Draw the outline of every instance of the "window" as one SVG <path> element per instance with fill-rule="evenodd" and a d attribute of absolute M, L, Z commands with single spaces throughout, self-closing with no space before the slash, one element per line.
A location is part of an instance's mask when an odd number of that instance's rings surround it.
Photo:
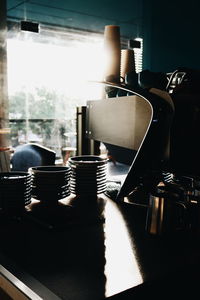
<path fill-rule="evenodd" d="M 136 73 L 138 73 L 142 71 L 143 61 L 143 39 L 141 38 L 137 38 L 134 40 L 140 41 L 140 48 L 134 48 L 135 59 L 135 63 Z"/>
<path fill-rule="evenodd" d="M 7 39 L 8 61 L 8 74 L 9 112 L 12 146 L 28 142 L 38 142 L 56 151 L 58 157 L 61 157 L 61 148 L 67 146 L 75 146 L 76 140 L 75 132 L 76 128 L 75 117 L 76 119 L 76 106 L 85 104 L 88 99 L 99 99 L 101 96 L 102 87 L 97 85 L 88 84 L 89 80 L 102 80 L 102 55 L 103 39 L 102 35 L 75 31 L 64 31 L 60 32 L 55 30 L 45 28 L 40 30 L 40 34 L 20 31 Z"/>
<path fill-rule="evenodd" d="M 56 151 L 57 157 L 61 157 L 61 148 L 68 146 L 76 147 L 76 107 L 80 105 L 85 105 L 87 100 L 101 98 L 104 87 L 90 82 L 102 80 L 103 69 L 104 65 L 103 48 L 103 34 L 93 33 L 78 30 L 66 29 L 62 29 L 54 27 L 40 26 L 40 33 L 22 32 L 15 23 L 13 28 L 9 30 L 7 42 L 8 64 L 8 84 L 9 106 L 9 114 L 11 133 L 11 143 L 13 147 L 28 142 L 37 142 Z M 141 51 L 135 55 L 137 71 L 141 68 Z"/>

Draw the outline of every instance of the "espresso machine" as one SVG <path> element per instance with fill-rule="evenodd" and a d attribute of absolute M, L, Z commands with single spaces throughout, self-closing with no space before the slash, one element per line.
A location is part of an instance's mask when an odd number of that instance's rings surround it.
<path fill-rule="evenodd" d="M 200 119 L 198 97 L 200 92 L 194 89 L 194 85 L 199 81 L 199 73 L 195 74 L 191 80 L 190 72 L 183 68 L 172 73 L 166 74 L 167 86 L 165 90 L 148 86 L 144 79 L 146 74 L 137 74 L 137 85 L 133 86 L 127 84 L 114 84 L 110 82 L 104 82 L 107 91 L 113 95 L 113 88 L 119 91 L 123 90 L 123 96 L 117 96 L 97 101 L 88 101 L 86 110 L 84 135 L 86 143 L 90 141 L 104 143 L 111 154 L 115 152 L 116 148 L 121 149 L 121 155 L 126 157 L 126 151 L 132 152 L 132 161 L 129 165 L 128 172 L 113 200 L 119 203 L 125 203 L 139 207 L 146 207 L 146 220 L 144 226 L 148 233 L 156 235 L 179 231 L 198 231 L 199 225 L 200 181 L 200 176 L 197 126 Z M 118 161 L 117 154 L 114 160 Z M 134 78 L 131 82 L 136 82 Z"/>

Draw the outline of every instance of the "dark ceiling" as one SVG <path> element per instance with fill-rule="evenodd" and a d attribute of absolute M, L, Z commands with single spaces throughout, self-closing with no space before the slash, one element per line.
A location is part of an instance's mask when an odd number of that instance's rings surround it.
<path fill-rule="evenodd" d="M 119 25 L 124 35 L 130 35 L 137 32 L 138 34 L 141 29 L 142 17 L 142 0 L 127 0 L 125 6 L 123 1 L 109 0 L 65 0 L 27 0 L 23 1 L 17 0 L 7 0 L 7 20 L 23 20 L 25 19 L 45 24 L 57 26 L 78 28 L 101 32 L 103 31 L 105 25 L 114 24 Z"/>

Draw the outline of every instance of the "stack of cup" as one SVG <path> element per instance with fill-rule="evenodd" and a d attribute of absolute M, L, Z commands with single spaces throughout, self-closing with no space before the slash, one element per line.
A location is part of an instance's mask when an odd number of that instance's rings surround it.
<path fill-rule="evenodd" d="M 28 170 L 30 171 L 32 178 L 32 197 L 35 199 L 39 200 L 48 204 L 57 202 L 57 201 L 66 197 L 70 195 L 69 181 L 70 177 L 70 168 L 67 166 L 39 166 L 37 167 L 33 167 Z"/>
<path fill-rule="evenodd" d="M 135 71 L 135 63 L 134 50 L 128 49 L 122 49 L 121 52 L 121 67 L 120 74 L 123 79 L 125 79 L 125 75 L 128 73 Z"/>
<path fill-rule="evenodd" d="M 7 173 L 2 172 L 1 174 L 0 172 L 0 211 L 6 212 L 17 211 L 22 209 L 31 202 L 31 175 L 27 172 L 5 172 Z"/>
<path fill-rule="evenodd" d="M 120 27 L 116 25 L 106 25 L 104 31 L 104 40 L 105 60 L 105 64 L 104 77 L 106 81 L 110 81 L 114 83 L 119 83 L 120 81 L 120 67 L 121 53 L 120 32 Z"/>
<path fill-rule="evenodd" d="M 83 196 L 95 196 L 105 192 L 106 188 L 107 159 L 98 156 L 88 155 L 81 156 L 77 156 L 69 158 L 69 164 L 71 168 L 71 172 L 70 187 L 71 193 L 76 195 Z"/>

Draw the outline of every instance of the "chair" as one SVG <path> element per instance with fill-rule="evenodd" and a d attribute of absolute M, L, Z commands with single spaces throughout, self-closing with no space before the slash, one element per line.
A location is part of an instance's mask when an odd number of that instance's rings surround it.
<path fill-rule="evenodd" d="M 55 164 L 56 154 L 54 151 L 41 145 L 32 143 L 28 143 L 28 144 L 21 145 L 17 147 L 11 159 L 11 171 L 23 171 L 27 172 L 29 168 L 34 166 L 49 165 L 53 165 Z"/>

